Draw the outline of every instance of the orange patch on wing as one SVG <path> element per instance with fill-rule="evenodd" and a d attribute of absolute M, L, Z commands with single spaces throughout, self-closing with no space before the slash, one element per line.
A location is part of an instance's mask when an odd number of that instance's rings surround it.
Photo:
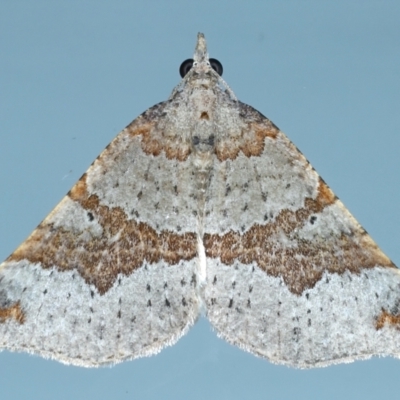
<path fill-rule="evenodd" d="M 9 307 L 1 308 L 0 309 L 0 323 L 5 323 L 7 320 L 11 319 L 15 319 L 18 323 L 23 324 L 25 321 L 25 315 L 20 305 L 20 304 L 19 300 L 13 305 Z"/>
<path fill-rule="evenodd" d="M 323 205 L 326 206 L 334 203 L 336 197 L 333 192 L 324 181 L 322 178 L 319 178 L 318 195 L 319 202 Z"/>
<path fill-rule="evenodd" d="M 81 199 L 85 197 L 87 192 L 86 178 L 87 176 L 85 172 L 79 180 L 72 188 L 69 192 L 68 195 L 71 199 L 76 200 L 77 200 Z"/>
<path fill-rule="evenodd" d="M 90 195 L 85 191 L 86 183 L 84 178 L 70 191 L 70 198 L 76 201 L 96 218 L 103 229 L 103 235 L 95 238 L 86 231 L 78 232 L 65 229 L 43 222 L 19 248 L 9 257 L 7 261 L 19 261 L 25 259 L 32 263 L 40 263 L 43 268 L 50 268 L 54 267 L 61 271 L 76 270 L 85 280 L 89 284 L 93 284 L 98 290 L 100 294 L 104 294 L 111 288 L 119 274 L 129 275 L 145 263 L 155 263 L 162 260 L 169 264 L 176 264 L 183 260 L 187 261 L 193 259 L 197 254 L 196 246 L 197 242 L 195 233 L 189 233 L 179 234 L 168 231 L 158 232 L 145 223 L 128 219 L 124 211 L 120 207 L 111 208 L 101 205 L 96 195 Z"/>
<path fill-rule="evenodd" d="M 260 156 L 264 150 L 265 142 L 267 138 L 275 140 L 280 130 L 274 126 L 269 120 L 265 119 L 262 123 L 251 123 L 244 129 L 243 129 L 240 137 L 230 136 L 229 138 L 225 138 L 217 142 L 215 150 L 216 155 L 219 161 L 224 161 L 230 159 L 232 160 L 236 158 L 241 151 L 246 157 L 256 156 Z"/>
<path fill-rule="evenodd" d="M 293 293 L 299 295 L 305 290 L 313 287 L 321 279 L 324 271 L 341 274 L 347 271 L 358 274 L 362 268 L 373 268 L 377 265 L 385 267 L 395 267 L 393 263 L 384 255 L 369 236 L 367 241 L 365 232 L 353 232 L 349 234 L 334 235 L 327 238 L 308 240 L 296 237 L 296 230 L 304 225 L 313 214 L 317 214 L 334 201 L 333 193 L 321 180 L 319 193 L 316 199 L 306 199 L 304 207 L 296 211 L 284 210 L 272 221 L 264 225 L 256 224 L 243 234 L 231 231 L 223 235 L 213 234 L 205 234 L 204 239 L 205 248 L 207 257 L 218 258 L 226 265 L 232 265 L 236 260 L 244 264 L 255 263 L 268 274 L 277 277 L 282 277 L 289 290 Z M 290 247 L 280 246 L 273 240 L 274 236 L 279 237 L 283 232 L 289 240 L 293 239 L 296 244 Z"/>
<path fill-rule="evenodd" d="M 392 326 L 398 329 L 400 329 L 400 315 L 394 315 L 390 313 L 384 309 L 383 308 L 381 313 L 378 317 L 375 325 L 377 330 L 381 329 L 386 325 Z"/>
<path fill-rule="evenodd" d="M 185 161 L 191 152 L 191 148 L 190 143 L 182 139 L 181 134 L 174 132 L 167 132 L 164 127 L 159 127 L 153 122 L 147 122 L 144 117 L 136 120 L 126 128 L 128 133 L 133 136 L 141 136 L 141 145 L 143 152 L 147 154 L 147 155 L 158 156 L 163 152 L 168 159 L 176 159 L 179 161 Z"/>

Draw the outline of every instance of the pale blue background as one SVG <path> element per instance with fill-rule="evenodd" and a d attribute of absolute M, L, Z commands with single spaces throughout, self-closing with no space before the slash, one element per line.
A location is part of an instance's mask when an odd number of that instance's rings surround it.
<path fill-rule="evenodd" d="M 192 56 L 197 32 L 203 30 L 208 41 L 210 54 L 224 64 L 224 77 L 240 100 L 250 104 L 274 121 L 296 144 L 388 255 L 400 265 L 400 182 L 399 178 L 400 116 L 400 1 L 214 1 L 108 1 L 0 0 L 0 259 L 7 257 L 58 202 L 99 153 L 120 130 L 148 107 L 167 98 L 179 80 L 178 69 L 181 61 Z M 289 399 L 393 399 L 399 396 L 400 360 L 378 359 L 316 370 L 302 371 L 274 365 L 256 358 L 217 339 L 206 321 L 202 320 L 179 343 L 154 357 L 121 364 L 115 367 L 90 370 L 68 366 L 23 354 L 0 353 L 0 399 L 7 399 Z"/>

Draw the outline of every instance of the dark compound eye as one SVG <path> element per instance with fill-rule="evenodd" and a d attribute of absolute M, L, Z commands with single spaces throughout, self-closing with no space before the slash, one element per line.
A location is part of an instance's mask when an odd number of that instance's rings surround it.
<path fill-rule="evenodd" d="M 212 68 L 221 76 L 222 76 L 223 72 L 223 68 L 221 63 L 218 60 L 211 58 L 210 57 L 209 61 Z"/>
<path fill-rule="evenodd" d="M 194 60 L 192 59 L 188 59 L 183 62 L 182 63 L 179 70 L 180 74 L 180 75 L 182 78 L 189 72 L 193 65 Z"/>
<path fill-rule="evenodd" d="M 194 60 L 192 59 L 188 59 L 181 63 L 181 65 L 179 71 L 182 78 L 188 73 L 193 66 Z M 223 69 L 222 65 L 218 60 L 211 58 L 210 57 L 209 62 L 212 68 L 222 77 Z"/>

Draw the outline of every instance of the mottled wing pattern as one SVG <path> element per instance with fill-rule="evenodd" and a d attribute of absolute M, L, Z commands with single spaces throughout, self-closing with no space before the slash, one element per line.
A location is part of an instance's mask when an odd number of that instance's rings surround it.
<path fill-rule="evenodd" d="M 195 269 L 197 264 L 195 211 L 192 199 L 193 182 L 183 143 L 170 135 L 167 139 L 163 135 L 167 129 L 162 118 L 158 118 L 165 110 L 165 103 L 161 103 L 143 114 L 117 136 L 61 202 L 30 236 L 0 267 L 0 346 L 11 350 L 32 352 L 64 362 L 85 366 L 94 366 L 157 353 L 164 346 L 176 342 L 196 320 L 199 309 Z"/>
<path fill-rule="evenodd" d="M 271 122 L 249 106 L 239 103 L 235 111 L 241 118 L 242 134 L 237 133 L 232 140 L 216 150 L 218 160 L 215 164 L 207 203 L 204 242 L 207 259 L 207 284 L 205 295 L 208 317 L 220 336 L 235 345 L 273 362 L 304 368 L 367 358 L 373 355 L 400 356 L 400 272 L 377 246 L 298 150 Z"/>
<path fill-rule="evenodd" d="M 237 101 L 233 93 L 209 62 L 204 35 L 199 34 L 194 59 L 188 64 L 190 69 L 169 99 L 145 112 L 117 136 L 55 209 L 32 234 L 0 267 L 0 348 L 28 351 L 77 365 L 94 366 L 152 354 L 173 343 L 193 324 L 204 304 L 209 319 L 220 335 L 228 341 L 273 362 L 299 367 L 321 366 L 379 355 L 400 356 L 400 273 L 346 209 L 298 150 L 275 125 L 252 108 Z"/>

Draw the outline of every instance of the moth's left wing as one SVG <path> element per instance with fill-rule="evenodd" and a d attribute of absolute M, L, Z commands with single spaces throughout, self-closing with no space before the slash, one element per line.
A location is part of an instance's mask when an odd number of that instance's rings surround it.
<path fill-rule="evenodd" d="M 68 363 L 85 366 L 96 366 L 157 353 L 165 346 L 176 342 L 197 319 L 199 308 L 197 289 L 197 249 L 196 224 L 191 193 L 193 186 L 190 161 L 181 139 L 170 134 L 165 142 L 165 103 L 160 103 L 140 116 L 116 137 L 60 203 L 29 237 L 0 267 L 0 348 L 16 351 L 27 351 Z"/>

